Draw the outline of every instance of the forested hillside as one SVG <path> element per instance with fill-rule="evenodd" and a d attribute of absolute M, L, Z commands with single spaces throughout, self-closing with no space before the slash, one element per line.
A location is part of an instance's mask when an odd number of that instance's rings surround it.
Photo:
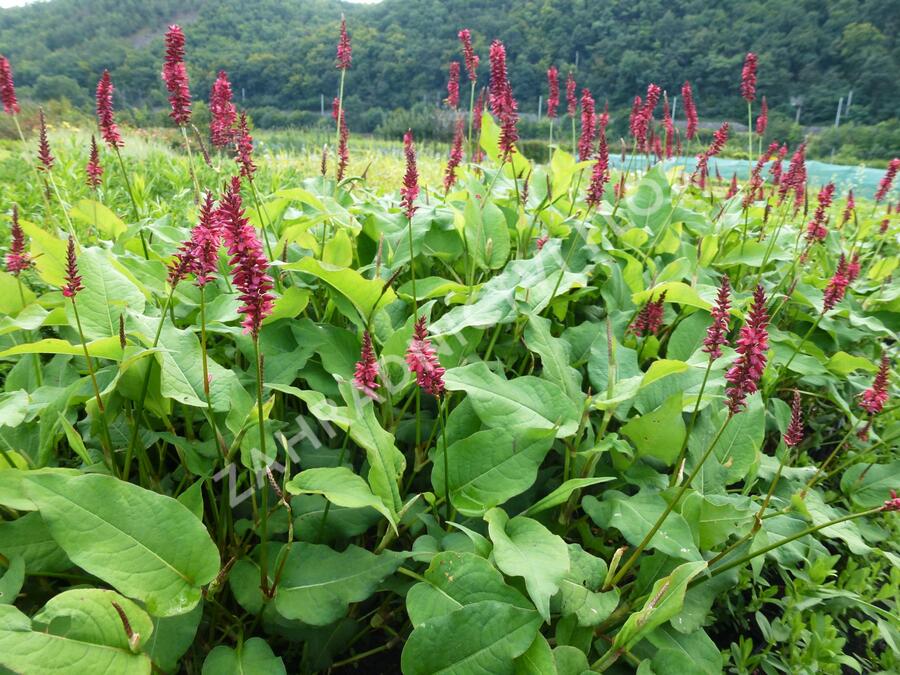
<path fill-rule="evenodd" d="M 188 65 L 196 97 L 205 99 L 218 69 L 227 69 L 246 107 L 318 111 L 322 94 L 328 100 L 335 92 L 334 44 L 341 11 L 347 14 L 354 45 L 354 61 L 348 85 L 348 106 L 357 118 L 424 100 L 437 101 L 442 97 L 448 61 L 459 58 L 456 30 L 470 26 L 482 61 L 481 77 L 487 81 L 487 46 L 492 38 L 502 38 L 508 47 L 511 82 L 525 112 L 536 110 L 548 66 L 555 63 L 564 72 L 577 66 L 577 79 L 615 107 L 623 107 L 651 80 L 674 92 L 686 77 L 692 80 L 703 114 L 741 118 L 742 110 L 735 89 L 743 55 L 751 48 L 760 55 L 760 87 L 773 109 L 793 117 L 802 100 L 801 124 L 824 124 L 833 120 L 838 99 L 853 89 L 850 119 L 863 124 L 893 118 L 900 107 L 900 42 L 900 0 L 770 0 L 748 3 L 718 0 L 388 0 L 371 6 L 320 0 L 53 0 L 0 12 L 0 50 L 13 60 L 18 85 L 37 99 L 68 97 L 75 105 L 86 106 L 99 74 L 106 66 L 129 106 L 154 107 L 165 104 L 159 77 L 163 30 L 171 21 L 183 24 L 188 40 Z"/>

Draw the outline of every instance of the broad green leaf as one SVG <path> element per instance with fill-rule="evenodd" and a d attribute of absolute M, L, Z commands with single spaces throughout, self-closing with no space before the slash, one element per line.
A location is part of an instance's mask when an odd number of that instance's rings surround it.
<path fill-rule="evenodd" d="M 237 650 L 226 645 L 218 645 L 209 652 L 202 666 L 202 675 L 281 675 L 285 675 L 286 671 L 282 658 L 275 655 L 266 641 L 258 637 L 253 637 L 246 641 Z"/>
<path fill-rule="evenodd" d="M 364 278 L 358 271 L 350 268 L 343 268 L 323 263 L 311 257 L 304 257 L 301 261 L 283 266 L 283 270 L 305 272 L 320 279 L 339 294 L 351 302 L 364 322 L 368 320 L 375 310 L 385 307 L 396 299 L 396 295 L 390 287 L 386 289 L 383 281 Z M 355 321 L 356 317 L 350 316 L 351 320 Z"/>
<path fill-rule="evenodd" d="M 881 504 L 889 497 L 889 491 L 898 489 L 898 476 L 900 476 L 900 461 L 895 461 L 889 464 L 876 464 L 871 466 L 865 462 L 853 465 L 843 472 L 840 484 L 842 492 L 849 497 L 855 505 L 861 508 L 872 508 Z"/>
<path fill-rule="evenodd" d="M 33 574 L 44 572 L 61 572 L 71 568 L 71 564 L 65 554 L 52 537 L 38 512 L 29 512 L 12 521 L 0 521 L 0 553 L 9 559 L 18 558 L 24 560 L 27 571 Z"/>
<path fill-rule="evenodd" d="M 7 569 L 0 576 L 0 604 L 13 604 L 22 588 L 25 578 L 25 560 L 20 556 L 9 557 L 5 555 Z"/>
<path fill-rule="evenodd" d="M 730 537 L 743 533 L 743 526 L 749 524 L 757 510 L 748 498 L 738 495 L 720 495 L 714 494 L 705 496 L 693 491 L 685 497 L 680 509 L 682 516 L 696 531 L 699 537 L 699 549 L 708 551 L 727 541 Z"/>
<path fill-rule="evenodd" d="M 528 650 L 538 633 L 542 618 L 536 611 L 493 600 L 485 600 L 470 604 L 458 610 L 435 618 L 417 626 L 405 643 L 400 664 L 404 675 L 430 675 L 436 673 L 511 675 L 515 672 L 514 660 Z"/>
<path fill-rule="evenodd" d="M 276 609 L 284 618 L 297 619 L 311 625 L 323 626 L 336 621 L 346 615 L 349 604 L 367 599 L 374 593 L 382 579 L 394 573 L 405 555 L 388 551 L 377 556 L 354 545 L 339 553 L 326 546 L 300 542 L 292 546 L 285 563 L 283 573 L 278 585 L 275 600 Z"/>
<path fill-rule="evenodd" d="M 719 438 L 713 454 L 725 471 L 724 479 L 726 485 L 745 478 L 750 467 L 755 463 L 765 435 L 765 413 L 759 393 L 747 398 L 747 408 L 739 414 L 733 416 Z M 689 438 L 689 447 L 696 461 L 706 450 L 721 426 L 724 413 L 721 408 L 717 416 L 702 415 Z M 697 477 L 701 479 L 692 486 L 703 493 L 711 491 L 704 483 L 702 477 Z M 702 468 L 706 471 L 712 468 L 714 463 L 711 458 Z M 722 491 L 722 486 L 718 485 L 717 491 Z"/>
<path fill-rule="evenodd" d="M 109 251 L 95 248 L 82 249 L 78 257 L 78 266 L 84 288 L 77 296 L 77 304 L 79 317 L 86 338 L 91 339 L 118 336 L 120 315 L 133 311 L 140 314 L 144 311 L 146 303 L 144 293 L 112 265 Z M 70 324 L 75 327 L 75 321 L 71 303 L 67 303 L 67 314 L 70 318 Z"/>
<path fill-rule="evenodd" d="M 516 675 L 557 675 L 556 665 L 551 648 L 546 638 L 542 635 L 538 634 L 527 651 L 521 656 L 516 659 Z"/>
<path fill-rule="evenodd" d="M 667 399 L 662 406 L 651 412 L 631 419 L 622 429 L 622 433 L 634 442 L 640 456 L 649 456 L 660 460 L 670 466 L 676 461 L 686 433 L 682 412 L 682 396 L 680 392 Z"/>
<path fill-rule="evenodd" d="M 619 592 L 615 589 L 602 593 L 600 591 L 608 571 L 605 561 L 586 552 L 577 544 L 568 544 L 571 568 L 560 583 L 559 602 L 559 611 L 563 616 L 574 615 L 580 627 L 595 626 L 606 619 L 619 603 Z"/>
<path fill-rule="evenodd" d="M 373 494 L 365 480 L 345 467 L 333 467 L 331 468 L 313 468 L 302 471 L 290 480 L 285 487 L 289 493 L 297 495 L 302 494 L 320 494 L 337 506 L 349 508 L 360 508 L 371 507 L 386 517 L 396 532 L 396 524 L 392 513 L 379 498 Z"/>
<path fill-rule="evenodd" d="M 647 635 L 647 640 L 656 647 L 657 651 L 652 660 L 653 669 L 656 675 L 684 675 L 688 673 L 699 675 L 718 675 L 723 672 L 723 660 L 719 649 L 702 628 L 688 634 L 683 634 L 667 626 L 662 626 Z"/>
<path fill-rule="evenodd" d="M 123 594 L 142 600 L 152 615 L 167 616 L 187 612 L 200 601 L 201 586 L 213 580 L 219 570 L 219 554 L 204 525 L 185 507 L 176 500 L 108 476 L 93 474 L 72 477 L 52 474 L 28 475 L 26 489 L 55 540 L 75 564 L 112 585 Z"/>
<path fill-rule="evenodd" d="M 304 310 L 309 302 L 310 290 L 291 286 L 284 289 L 284 293 L 276 299 L 273 308 L 272 313 L 262 321 L 264 326 L 284 318 L 294 318 Z"/>
<path fill-rule="evenodd" d="M 84 347 L 80 344 L 73 344 L 59 338 L 46 338 L 33 343 L 26 343 L 14 346 L 0 353 L 0 358 L 22 354 L 60 354 L 78 356 L 84 356 Z M 92 340 L 87 343 L 88 352 L 92 358 L 102 358 L 119 361 L 122 357 L 122 351 L 118 337 L 108 337 Z"/>
<path fill-rule="evenodd" d="M 90 226 L 96 225 L 98 231 L 107 238 L 114 240 L 127 230 L 127 226 L 113 211 L 103 204 L 94 200 L 83 199 L 70 209 L 70 216 Z"/>
<path fill-rule="evenodd" d="M 72 672 L 73 664 L 78 664 L 78 672 L 115 675 L 122 673 L 151 673 L 151 663 L 146 655 L 132 652 L 120 617 L 111 603 L 115 600 L 127 615 L 134 630 L 141 635 L 138 643 L 146 641 L 152 631 L 152 624 L 144 611 L 135 604 L 113 592 L 95 589 L 80 589 L 64 592 L 52 598 L 32 620 L 11 605 L 0 605 L 0 665 L 14 672 L 30 673 L 51 672 Z"/>
<path fill-rule="evenodd" d="M 641 384 L 642 388 L 648 386 L 658 380 L 674 374 L 686 372 L 689 368 L 688 364 L 679 360 L 661 359 L 653 362 L 645 374 Z"/>
<path fill-rule="evenodd" d="M 496 508 L 487 512 L 484 517 L 488 524 L 490 538 L 494 545 L 494 557 L 499 568 L 507 575 L 523 577 L 529 594 L 537 609 L 546 622 L 550 621 L 549 599 L 558 591 L 563 578 L 570 568 L 569 554 L 565 542 L 536 521 L 526 517 L 518 516 L 510 519 L 502 509 Z"/>
<path fill-rule="evenodd" d="M 857 370 L 863 370 L 869 372 L 875 372 L 879 367 L 870 359 L 852 355 L 843 351 L 839 351 L 832 356 L 825 365 L 829 370 L 838 375 L 845 376 Z"/>
<path fill-rule="evenodd" d="M 611 527 L 617 528 L 631 545 L 637 546 L 649 532 L 666 508 L 666 503 L 661 495 L 647 492 L 643 492 L 630 496 L 614 490 L 608 490 L 604 492 L 602 503 L 592 496 L 586 496 L 582 501 L 582 506 L 585 511 L 597 525 L 604 528 Z M 671 511 L 651 539 L 647 548 L 658 550 L 672 557 L 687 560 L 700 560 L 701 556 L 694 541 L 689 525 L 679 513 Z"/>
<path fill-rule="evenodd" d="M 624 211 L 630 216 L 629 220 L 639 227 L 646 227 L 656 234 L 663 225 L 671 222 L 672 211 L 671 196 L 671 189 L 661 164 L 657 164 L 651 170 L 647 171 L 637 184 L 636 190 L 630 190 L 624 201 Z"/>
<path fill-rule="evenodd" d="M 524 609 L 532 609 L 531 604 L 520 592 L 505 582 L 502 574 L 486 559 L 472 553 L 449 551 L 436 554 L 423 576 L 426 581 L 415 584 L 407 593 L 406 602 L 407 612 L 414 628 L 478 602 L 493 601 Z"/>
<path fill-rule="evenodd" d="M 581 392 L 581 374 L 575 369 L 570 366 L 570 356 L 567 342 L 561 339 L 553 337 L 550 331 L 550 320 L 539 316 L 530 315 L 524 334 L 526 347 L 540 355 L 544 378 L 558 385 L 572 401 L 579 402 L 583 401 L 585 395 Z"/>
<path fill-rule="evenodd" d="M 203 603 L 199 603 L 191 611 L 184 614 L 168 617 L 152 617 L 153 623 L 153 633 L 144 645 L 144 651 L 152 660 L 156 664 L 166 671 L 171 672 L 175 671 L 179 660 L 188 649 L 194 641 L 200 621 L 203 615 Z"/>
<path fill-rule="evenodd" d="M 525 491 L 534 483 L 540 465 L 552 446 L 554 438 L 551 430 L 525 430 L 496 428 L 479 431 L 450 445 L 448 453 L 450 499 L 453 506 L 463 514 L 469 516 L 480 516 L 490 509 Z M 444 495 L 445 481 L 443 456 L 444 448 L 440 447 L 434 459 L 432 473 L 432 484 L 436 494 Z"/>
<path fill-rule="evenodd" d="M 705 569 L 708 564 L 704 561 L 682 563 L 668 575 L 658 580 L 654 585 L 642 609 L 631 614 L 615 637 L 611 648 L 629 650 L 654 629 L 677 615 L 683 606 L 687 583 Z"/>
<path fill-rule="evenodd" d="M 651 297 L 656 301 L 664 291 L 666 293 L 665 302 L 696 307 L 703 309 L 711 308 L 711 303 L 700 296 L 695 288 L 679 281 L 674 281 L 659 284 L 650 289 L 633 294 L 632 301 L 637 305 L 642 305 L 649 301 Z"/>
<path fill-rule="evenodd" d="M 492 372 L 482 361 L 461 367 L 449 369 L 445 375 L 446 388 L 452 391 L 465 391 L 479 417 L 487 425 L 500 428 L 522 427 L 542 429 L 555 429 L 556 438 L 567 438 L 577 430 L 580 411 L 575 404 L 566 397 L 557 385 L 532 376 L 519 377 L 512 380 L 506 380 Z"/>
<path fill-rule="evenodd" d="M 463 213 L 455 213 L 456 219 L 462 221 L 469 252 L 478 266 L 483 269 L 497 269 L 503 266 L 509 256 L 510 246 L 509 232 L 503 212 L 490 199 L 481 204 L 478 200 L 468 199 Z"/>
<path fill-rule="evenodd" d="M 46 283 L 53 287 L 61 287 L 65 284 L 66 256 L 67 245 L 65 240 L 57 237 L 34 224 L 20 218 L 20 224 L 31 243 L 30 251 L 39 275 Z"/>
<path fill-rule="evenodd" d="M 21 286 L 22 293 L 19 292 L 20 282 L 12 275 L 4 271 L 0 271 L 0 314 L 5 315 L 19 314 L 35 300 L 35 295 L 23 280 Z M 4 321 L 11 317 L 3 316 Z M 24 296 L 24 305 L 21 297 Z"/>
<path fill-rule="evenodd" d="M 531 516 L 555 507 L 564 503 L 574 491 L 594 485 L 615 480 L 613 477 L 592 477 L 590 478 L 576 478 L 570 479 L 556 488 L 549 494 L 534 503 L 525 510 L 521 515 Z"/>

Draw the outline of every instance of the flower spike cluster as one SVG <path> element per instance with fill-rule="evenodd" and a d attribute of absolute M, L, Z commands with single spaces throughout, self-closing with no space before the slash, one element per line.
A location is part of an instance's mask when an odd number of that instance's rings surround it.
<path fill-rule="evenodd" d="M 237 120 L 237 110 L 232 101 L 233 95 L 232 88 L 226 72 L 224 70 L 219 72 L 211 90 L 209 106 L 210 116 L 210 136 L 212 145 L 218 148 L 225 148 L 231 143 L 235 135 L 234 127 Z"/>
<path fill-rule="evenodd" d="M 464 129 L 463 122 L 463 118 L 459 117 L 456 122 L 454 137 L 447 166 L 445 171 L 444 182 L 445 193 L 449 191 L 456 182 L 456 170 L 463 158 Z"/>
<path fill-rule="evenodd" d="M 7 272 L 14 276 L 18 276 L 24 271 L 30 269 L 33 264 L 31 257 L 25 246 L 25 236 L 20 224 L 18 216 L 18 207 L 14 204 L 12 209 L 12 213 L 10 233 L 10 247 L 5 259 Z"/>
<path fill-rule="evenodd" d="M 504 161 L 508 159 L 515 151 L 515 144 L 518 139 L 517 125 L 518 121 L 517 103 L 514 98 L 507 74 L 505 45 L 497 39 L 490 46 L 490 53 L 491 77 L 488 103 L 491 111 L 498 119 L 500 127 L 499 148 Z"/>
<path fill-rule="evenodd" d="M 268 264 L 260 242 L 253 227 L 245 217 L 240 192 L 240 177 L 234 176 L 222 200 L 219 211 L 223 238 L 228 250 L 234 286 L 240 291 L 239 298 L 243 305 L 237 311 L 245 316 L 243 322 L 244 332 L 252 335 L 254 339 L 258 338 L 262 321 L 271 313 L 275 297 L 271 295 L 272 281 L 267 272 Z"/>
<path fill-rule="evenodd" d="M 875 415 L 882 411 L 889 398 L 888 389 L 888 384 L 890 361 L 886 353 L 883 353 L 881 359 L 880 366 L 871 387 L 862 392 L 860 396 L 860 406 L 870 414 Z"/>
<path fill-rule="evenodd" d="M 555 66 L 551 66 L 547 72 L 548 85 L 547 116 L 550 120 L 557 117 L 557 112 L 559 104 L 560 89 L 559 88 L 559 77 L 558 70 Z"/>
<path fill-rule="evenodd" d="M 573 73 L 570 71 L 567 76 L 566 87 L 567 109 L 567 113 L 569 117 L 574 119 L 577 109 L 578 101 L 576 95 L 576 82 Z"/>
<path fill-rule="evenodd" d="M 817 207 L 812 220 L 808 223 L 806 235 L 806 239 L 809 244 L 823 241 L 827 235 L 828 230 L 825 226 L 827 219 L 827 210 L 831 205 L 835 191 L 835 185 L 830 182 L 820 190 L 817 200 Z"/>
<path fill-rule="evenodd" d="M 848 192 L 845 209 L 842 215 L 841 226 L 845 225 L 851 219 L 856 206 L 853 190 L 851 188 Z"/>
<path fill-rule="evenodd" d="M 801 407 L 801 394 L 795 389 L 793 393 L 793 398 L 791 408 L 791 418 L 787 429 L 783 437 L 785 445 L 792 448 L 800 444 L 804 437 L 804 426 Z"/>
<path fill-rule="evenodd" d="M 16 94 L 15 89 L 11 66 L 8 60 L 5 56 L 0 55 L 0 97 L 5 113 L 12 115 L 18 114 L 20 110 Z"/>
<path fill-rule="evenodd" d="M 578 143 L 578 153 L 579 161 L 586 161 L 592 155 L 593 142 L 596 135 L 596 125 L 595 102 L 588 88 L 583 88 L 581 99 L 581 134 Z"/>
<path fill-rule="evenodd" d="M 749 103 L 753 102 L 756 96 L 757 66 L 757 55 L 752 52 L 747 53 L 743 66 L 740 92 L 743 99 Z"/>
<path fill-rule="evenodd" d="M 480 59 L 474 51 L 472 44 L 471 33 L 469 29 L 463 29 L 458 32 L 458 37 L 462 45 L 464 58 L 465 66 L 469 80 L 474 83 L 477 79 L 477 70 Z"/>
<path fill-rule="evenodd" d="M 104 170 L 100 162 L 99 156 L 99 152 L 95 137 L 91 135 L 91 146 L 89 160 L 85 168 L 86 176 L 86 184 L 91 188 L 96 189 L 102 184 L 102 177 Z"/>
<path fill-rule="evenodd" d="M 110 148 L 119 148 L 125 146 L 120 131 L 115 121 L 113 106 L 113 95 L 115 89 L 111 81 L 109 70 L 104 70 L 103 74 L 98 82 L 96 90 L 96 112 L 101 136 Z"/>
<path fill-rule="evenodd" d="M 379 373 L 377 361 L 369 331 L 364 331 L 360 359 L 355 366 L 355 372 L 353 380 L 354 387 L 362 392 L 371 399 L 376 399 L 379 386 L 377 379 Z"/>
<path fill-rule="evenodd" d="M 828 284 L 824 293 L 823 306 L 823 313 L 832 310 L 836 304 L 842 300 L 850 283 L 852 282 L 849 265 L 843 253 L 840 258 L 835 272 Z"/>
<path fill-rule="evenodd" d="M 336 67 L 340 70 L 345 71 L 351 67 L 352 61 L 352 50 L 350 38 L 347 29 L 345 16 L 341 16 L 340 35 L 337 47 L 336 62 Z"/>
<path fill-rule="evenodd" d="M 413 336 L 406 354 L 406 361 L 410 372 L 415 374 L 417 384 L 422 390 L 435 396 L 440 396 L 444 391 L 444 383 L 443 378 L 445 370 L 440 364 L 433 346 L 429 341 L 425 315 L 416 320 Z"/>
<path fill-rule="evenodd" d="M 665 157 L 669 160 L 673 155 L 673 147 L 675 131 L 674 124 L 671 114 L 667 96 L 664 96 L 663 119 L 663 124 L 665 132 Z"/>
<path fill-rule="evenodd" d="M 241 176 L 252 179 L 257 167 L 253 161 L 253 139 L 250 133 L 248 121 L 246 113 L 242 112 L 240 115 L 238 126 L 234 135 L 235 149 L 235 160 L 239 166 Z"/>
<path fill-rule="evenodd" d="M 726 390 L 727 399 L 726 404 L 732 415 L 739 413 L 746 405 L 746 397 L 756 391 L 767 362 L 768 340 L 768 313 L 766 307 L 766 299 L 763 288 L 760 284 L 756 289 L 748 317 L 740 332 L 736 349 L 739 355 L 737 360 L 724 377 L 730 385 Z"/>
<path fill-rule="evenodd" d="M 761 136 L 765 133 L 768 123 L 768 106 L 766 97 L 764 95 L 762 98 L 760 113 L 757 118 L 755 126 L 756 128 L 756 133 Z"/>
<path fill-rule="evenodd" d="M 51 152 L 47 132 L 45 117 L 42 107 L 39 110 L 39 147 L 37 156 L 41 166 L 37 168 L 47 171 L 50 171 L 55 162 L 55 159 Z"/>
<path fill-rule="evenodd" d="M 407 218 L 411 220 L 417 208 L 415 202 L 419 193 L 417 162 L 413 133 L 410 128 L 404 135 L 404 146 L 406 162 L 406 168 L 403 180 L 403 186 L 400 191 L 401 195 L 401 206 Z"/>
<path fill-rule="evenodd" d="M 728 344 L 730 300 L 730 281 L 727 275 L 723 275 L 715 304 L 710 311 L 713 321 L 707 330 L 707 334 L 703 344 L 702 350 L 709 355 L 712 361 L 722 356 L 721 347 Z"/>
<path fill-rule="evenodd" d="M 598 150 L 595 161 L 587 194 L 586 200 L 589 207 L 594 208 L 598 207 L 602 199 L 604 191 L 605 185 L 609 180 L 609 160 L 607 140 L 605 132 L 601 130 Z"/>
<path fill-rule="evenodd" d="M 337 154 L 337 172 L 336 177 L 339 183 L 344 178 L 350 157 L 348 144 L 349 136 L 349 130 L 346 121 L 346 107 L 342 106 L 338 98 L 336 96 L 333 100 L 332 117 L 337 121 L 340 114 L 339 135 L 339 140 Z M 325 156 L 323 152 L 323 163 L 325 160 Z M 325 175 L 324 168 L 321 175 Z"/>
<path fill-rule="evenodd" d="M 794 191 L 795 195 L 795 201 L 801 199 L 805 191 L 805 187 L 807 176 L 805 161 L 805 151 L 806 147 L 805 143 L 801 143 L 793 155 L 787 171 L 780 177 L 779 194 L 778 204 L 780 205 L 785 199 L 789 192 Z"/>
<path fill-rule="evenodd" d="M 66 282 L 62 289 L 63 296 L 69 298 L 74 298 L 78 292 L 84 289 L 81 276 L 79 274 L 75 249 L 75 243 L 71 234 L 68 239 L 67 246 L 65 280 Z"/>
<path fill-rule="evenodd" d="M 686 136 L 688 140 L 692 140 L 696 134 L 699 122 L 691 85 L 689 81 L 685 81 L 682 87 L 682 97 L 686 120 Z"/>
<path fill-rule="evenodd" d="M 169 283 L 172 287 L 189 274 L 195 274 L 197 285 L 202 288 L 213 279 L 217 270 L 218 258 L 218 251 L 221 241 L 221 231 L 220 214 L 215 208 L 212 195 L 208 190 L 201 205 L 198 223 L 192 228 L 190 238 L 182 244 L 173 262 L 169 267 Z"/>
<path fill-rule="evenodd" d="M 191 96 L 189 88 L 189 79 L 184 61 L 185 51 L 185 37 L 179 25 L 171 25 L 165 35 L 166 52 L 162 75 L 169 94 L 168 98 L 172 108 L 170 116 L 178 126 L 185 126 L 191 121 Z"/>
<path fill-rule="evenodd" d="M 890 499 L 886 500 L 882 508 L 885 511 L 900 511 L 900 498 L 895 490 L 890 490 Z"/>
<path fill-rule="evenodd" d="M 723 122 L 719 129 L 714 134 L 713 139 L 708 149 L 697 156 L 697 165 L 692 176 L 692 180 L 698 177 L 701 182 L 705 180 L 705 178 L 708 173 L 708 163 L 710 159 L 720 153 L 727 141 L 729 133 L 729 122 Z"/>

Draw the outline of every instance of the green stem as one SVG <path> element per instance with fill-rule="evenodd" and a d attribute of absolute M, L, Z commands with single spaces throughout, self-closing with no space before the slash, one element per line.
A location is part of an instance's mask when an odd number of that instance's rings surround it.
<path fill-rule="evenodd" d="M 257 189 L 252 178 L 248 176 L 248 181 L 250 185 L 253 197 L 265 243 L 268 256 L 270 261 L 274 261 L 275 259 L 269 237 L 268 229 L 266 224 L 267 220 L 263 218 L 263 214 Z M 281 290 L 280 274 L 277 273 L 273 275 L 277 289 Z M 271 223 L 268 225 L 271 227 Z"/>
<path fill-rule="evenodd" d="M 451 516 L 451 510 L 449 484 L 449 450 L 446 438 L 446 430 L 448 413 L 449 397 L 445 396 L 441 407 L 443 411 L 441 418 L 441 430 L 443 449 L 444 485 L 445 507 L 445 522 L 449 524 Z"/>
<path fill-rule="evenodd" d="M 472 138 L 474 114 L 474 105 L 476 82 L 474 79 L 470 86 L 470 94 L 469 111 L 468 126 L 467 145 L 469 153 L 470 162 L 474 156 L 474 148 L 472 144 Z"/>
<path fill-rule="evenodd" d="M 823 471 L 826 469 L 847 441 L 855 429 L 853 425 L 850 425 L 846 433 L 828 456 L 824 462 L 820 464 L 815 473 L 810 479 L 803 490 L 804 495 L 818 480 Z"/>
<path fill-rule="evenodd" d="M 119 147 L 114 145 L 114 148 L 125 184 L 129 195 L 132 206 L 133 214 L 136 222 L 140 220 L 139 210 L 130 181 Z M 139 229 L 142 247 L 145 259 L 149 260 L 149 254 L 143 230 L 143 228 Z"/>
<path fill-rule="evenodd" d="M 52 172 L 48 170 L 47 174 L 50 183 L 65 218 L 69 232 L 77 244 L 78 240 L 74 230 L 74 227 L 65 204 L 62 198 Z"/>
<path fill-rule="evenodd" d="M 338 113 L 336 123 L 336 134 L 334 147 L 337 154 L 340 146 L 340 139 L 341 123 L 343 111 L 343 96 L 346 70 L 341 68 L 338 103 Z M 335 162 L 336 179 L 337 181 L 338 161 Z"/>
<path fill-rule="evenodd" d="M 779 368 L 778 375 L 772 382 L 776 382 L 780 377 L 789 367 L 796 356 L 805 344 L 813 332 L 815 331 L 824 315 L 824 309 L 817 317 L 815 322 L 811 326 L 801 340 L 798 346 L 794 348 L 793 352 L 787 362 Z"/>
<path fill-rule="evenodd" d="M 699 393 L 680 449 L 675 464 L 675 469 L 670 480 L 670 487 L 674 487 L 679 471 L 681 464 L 686 454 L 688 441 L 691 433 L 694 428 L 703 394 L 706 386 L 713 362 L 713 358 L 711 356 L 708 361 Z"/>
<path fill-rule="evenodd" d="M 414 312 L 414 321 L 418 321 L 418 308 L 416 288 L 416 283 L 414 262 L 413 243 L 412 217 L 408 217 L 408 242 L 409 248 L 411 284 Z"/>
<path fill-rule="evenodd" d="M 268 499 L 269 487 L 266 483 L 262 490 L 262 501 L 259 513 L 260 521 L 260 587 L 264 596 L 268 596 L 268 553 L 267 549 L 268 517 Z M 263 383 L 262 359 L 259 347 L 259 338 L 256 334 L 253 339 L 257 381 L 257 410 L 260 452 L 262 460 L 268 462 L 266 451 L 266 442 L 264 420 Z"/>
<path fill-rule="evenodd" d="M 713 451 L 721 436 L 734 415 L 729 414 L 698 463 L 674 497 L 652 527 L 619 570 L 615 577 L 604 587 L 604 591 L 616 585 L 625 575 L 650 542 L 665 520 L 679 503 L 682 497 L 694 480 Z"/>
<path fill-rule="evenodd" d="M 185 148 L 188 155 L 189 163 L 189 172 L 194 186 L 195 194 L 195 200 L 198 204 L 201 199 L 201 194 L 199 185 L 194 166 L 193 158 L 186 126 L 181 125 L 181 130 Z"/>
<path fill-rule="evenodd" d="M 571 256 L 575 248 L 576 242 L 572 241 L 570 245 L 569 250 L 565 258 L 553 290 L 548 299 L 547 308 L 549 308 L 552 301 L 555 297 L 563 279 L 566 270 L 569 264 Z M 586 228 L 591 211 L 591 207 L 589 205 L 582 223 L 582 227 Z M 576 236 L 579 234 L 577 228 L 575 231 Z"/>

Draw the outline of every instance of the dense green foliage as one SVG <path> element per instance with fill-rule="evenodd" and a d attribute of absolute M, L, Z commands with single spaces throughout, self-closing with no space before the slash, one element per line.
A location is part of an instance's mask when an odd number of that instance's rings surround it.
<path fill-rule="evenodd" d="M 546 95 L 545 71 L 555 63 L 563 73 L 578 64 L 578 81 L 616 109 L 625 109 L 650 80 L 677 94 L 685 77 L 693 82 L 702 118 L 746 119 L 736 94 L 742 57 L 751 48 L 760 55 L 760 90 L 767 95 L 772 109 L 794 119 L 793 98 L 802 99 L 801 124 L 832 123 L 839 98 L 854 90 L 850 120 L 865 124 L 895 118 L 900 107 L 900 7 L 897 0 L 808 0 L 786 3 L 781 0 L 747 3 L 698 0 L 618 0 L 600 3 L 582 0 L 387 0 L 375 5 L 342 4 L 334 0 L 255 0 L 57 0 L 0 12 L 0 47 L 13 61 L 18 81 L 39 98 L 69 97 L 78 105 L 86 104 L 101 71 L 108 67 L 128 106 L 163 106 L 159 75 L 164 25 L 177 21 L 188 29 L 189 63 L 196 98 L 206 99 L 217 70 L 228 69 L 243 106 L 318 113 L 321 94 L 328 103 L 338 87 L 333 52 L 340 12 L 347 13 L 355 50 L 348 109 L 356 129 L 373 130 L 385 112 L 424 100 L 434 103 L 443 98 L 448 61 L 460 58 L 456 30 L 470 26 L 482 61 L 480 80 L 487 82 L 487 46 L 496 37 L 507 44 L 512 85 L 525 112 L 536 112 L 538 95 Z"/>

